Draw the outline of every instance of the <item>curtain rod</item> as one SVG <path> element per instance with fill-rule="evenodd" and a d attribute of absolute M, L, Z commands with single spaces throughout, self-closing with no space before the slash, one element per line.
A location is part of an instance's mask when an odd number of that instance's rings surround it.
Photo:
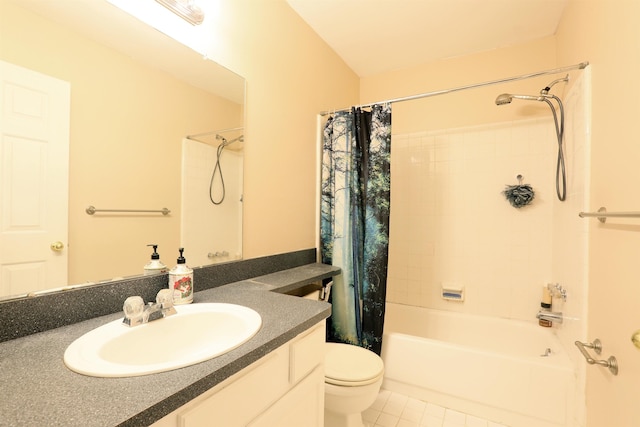
<path fill-rule="evenodd" d="M 481 87 L 520 80 L 551 74 L 556 74 L 576 69 L 585 69 L 589 64 L 588 60 L 574 65 L 548 70 L 522 75 L 501 79 L 452 88 L 430 92 L 387 100 L 373 103 L 357 105 L 362 108 L 371 107 L 375 105 L 408 101 L 418 99 L 440 95 L 459 91 Z M 352 107 L 329 111 L 323 111 L 318 114 L 323 116 L 337 112 L 350 111 Z"/>
<path fill-rule="evenodd" d="M 237 127 L 233 128 L 229 128 L 215 131 L 211 131 L 197 134 L 189 135 L 186 136 L 187 139 L 191 139 L 199 137 L 206 136 L 214 134 L 224 133 L 234 131 L 243 130 L 243 127 Z"/>

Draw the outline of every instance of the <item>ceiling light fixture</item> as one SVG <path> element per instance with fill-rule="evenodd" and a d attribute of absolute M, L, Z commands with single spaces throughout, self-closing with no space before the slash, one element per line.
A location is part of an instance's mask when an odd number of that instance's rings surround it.
<path fill-rule="evenodd" d="M 197 6 L 193 0 L 155 0 L 159 3 L 194 26 L 202 23 L 204 19 L 204 14 L 200 7 Z"/>

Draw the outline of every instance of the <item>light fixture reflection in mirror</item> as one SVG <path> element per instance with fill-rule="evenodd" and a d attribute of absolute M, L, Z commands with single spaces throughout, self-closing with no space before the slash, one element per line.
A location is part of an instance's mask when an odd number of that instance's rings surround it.
<path fill-rule="evenodd" d="M 159 3 L 174 13 L 181 18 L 193 25 L 200 25 L 204 19 L 204 14 L 201 9 L 197 6 L 193 0 L 155 0 Z"/>

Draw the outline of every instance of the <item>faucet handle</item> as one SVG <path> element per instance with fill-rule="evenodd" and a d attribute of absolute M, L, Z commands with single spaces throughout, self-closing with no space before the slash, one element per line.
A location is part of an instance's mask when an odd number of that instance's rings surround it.
<path fill-rule="evenodd" d="M 562 298 L 565 303 L 567 299 L 567 291 L 563 286 L 558 283 L 556 283 L 553 288 L 550 288 L 551 291 L 554 297 L 558 297 Z"/>
<path fill-rule="evenodd" d="M 172 306 L 173 306 L 173 291 L 170 289 L 161 289 L 157 294 L 156 299 L 156 303 L 162 304 L 163 308 L 168 308 Z"/>
<path fill-rule="evenodd" d="M 123 310 L 127 318 L 133 318 L 139 316 L 143 313 L 144 309 L 144 300 L 139 296 L 131 296 L 126 299 L 123 306 Z"/>
<path fill-rule="evenodd" d="M 144 301 L 141 296 L 131 296 L 126 299 L 123 306 L 125 317 L 122 322 L 130 326 L 142 323 L 142 315 L 143 315 L 145 306 Z"/>

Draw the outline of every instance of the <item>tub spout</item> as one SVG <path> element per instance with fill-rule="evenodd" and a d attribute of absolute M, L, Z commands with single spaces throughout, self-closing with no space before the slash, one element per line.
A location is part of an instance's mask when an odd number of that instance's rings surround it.
<path fill-rule="evenodd" d="M 557 323 L 562 323 L 563 321 L 563 316 L 562 312 L 554 312 L 543 310 L 541 310 L 537 313 L 536 318 L 541 320 L 545 320 Z"/>

